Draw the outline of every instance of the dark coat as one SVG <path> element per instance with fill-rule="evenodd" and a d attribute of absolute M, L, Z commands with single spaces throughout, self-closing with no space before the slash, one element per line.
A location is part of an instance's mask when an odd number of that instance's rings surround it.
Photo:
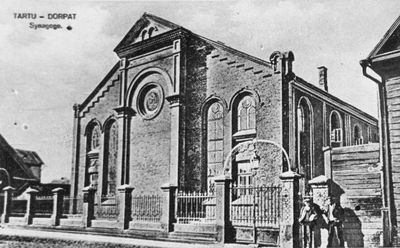
<path fill-rule="evenodd" d="M 310 208 L 307 212 L 306 207 L 307 206 L 303 206 L 300 212 L 300 216 L 299 221 L 301 224 L 306 224 L 315 223 L 316 220 L 320 217 L 321 213 L 321 211 L 318 205 L 312 203 L 310 204 Z"/>
<path fill-rule="evenodd" d="M 344 220 L 344 209 L 338 204 L 333 205 L 329 204 L 326 212 L 325 213 L 326 217 L 329 218 L 329 210 L 330 212 L 333 207 L 332 213 L 333 217 L 337 219 L 337 222 L 343 222 Z"/>

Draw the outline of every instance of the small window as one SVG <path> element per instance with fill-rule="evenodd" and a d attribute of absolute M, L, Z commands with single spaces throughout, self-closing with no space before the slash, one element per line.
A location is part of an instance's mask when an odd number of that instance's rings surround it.
<path fill-rule="evenodd" d="M 142 40 L 145 40 L 146 38 L 147 30 L 143 30 L 141 36 Z"/>
<path fill-rule="evenodd" d="M 336 128 L 331 131 L 331 142 L 335 142 L 338 143 L 342 142 L 342 129 L 340 128 Z"/>
<path fill-rule="evenodd" d="M 148 32 L 148 38 L 151 38 L 155 29 L 154 27 L 151 27 Z"/>
<path fill-rule="evenodd" d="M 237 181 L 239 190 L 238 191 L 238 195 L 246 195 L 251 194 L 251 189 L 249 188 L 253 185 L 252 179 L 253 179 L 252 175 L 250 162 L 241 162 L 237 164 L 238 171 L 237 169 Z"/>

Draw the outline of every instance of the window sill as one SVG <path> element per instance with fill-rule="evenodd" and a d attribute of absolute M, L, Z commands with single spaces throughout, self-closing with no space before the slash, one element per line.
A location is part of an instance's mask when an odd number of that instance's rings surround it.
<path fill-rule="evenodd" d="M 233 139 L 236 141 L 245 141 L 254 139 L 256 136 L 256 130 L 254 129 L 249 129 L 247 130 L 242 130 L 237 132 L 233 135 Z"/>
<path fill-rule="evenodd" d="M 98 158 L 99 156 L 99 150 L 97 149 L 93 149 L 95 150 L 92 150 L 89 152 L 87 154 L 89 158 Z"/>

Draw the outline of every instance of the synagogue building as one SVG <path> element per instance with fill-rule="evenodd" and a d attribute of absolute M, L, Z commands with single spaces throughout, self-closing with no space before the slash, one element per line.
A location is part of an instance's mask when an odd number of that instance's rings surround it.
<path fill-rule="evenodd" d="M 163 213 L 161 192 L 167 187 L 177 188 L 177 192 L 201 192 L 205 195 L 213 195 L 215 188 L 215 181 L 222 176 L 230 180 L 232 187 L 245 188 L 254 185 L 272 185 L 279 188 L 281 183 L 279 176 L 282 172 L 293 171 L 301 175 L 299 193 L 304 196 L 309 190 L 308 182 L 321 175 L 331 175 L 331 169 L 325 160 L 324 151 L 332 148 L 361 145 L 379 142 L 378 122 L 375 118 L 332 95 L 328 90 L 328 70 L 324 66 L 318 67 L 319 81 L 315 84 L 308 82 L 295 73 L 295 55 L 291 52 L 274 52 L 269 56 L 257 58 L 228 46 L 221 42 L 208 39 L 159 17 L 145 13 L 133 26 L 114 50 L 119 60 L 81 104 L 74 105 L 73 159 L 71 181 L 71 199 L 81 199 L 85 189 L 92 188 L 95 192 L 95 204 L 94 219 L 112 221 L 116 216 L 112 209 L 120 204 L 116 196 L 121 186 L 133 188 L 130 203 L 132 207 L 130 229 L 149 229 L 170 230 L 161 225 Z M 76 213 L 82 213 L 82 201 L 72 201 L 70 209 Z M 255 168 L 254 159 L 260 161 Z"/>

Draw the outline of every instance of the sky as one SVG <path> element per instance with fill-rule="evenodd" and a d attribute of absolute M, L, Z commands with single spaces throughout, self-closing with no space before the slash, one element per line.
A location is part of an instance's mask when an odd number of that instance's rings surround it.
<path fill-rule="evenodd" d="M 311 83 L 318 84 L 317 66 L 325 65 L 328 69 L 329 92 L 377 118 L 377 86 L 362 75 L 359 61 L 365 58 L 400 14 L 400 0 L 365 0 L 361 1 L 341 0 L 334 1 L 318 0 L 208 1 L 36 1 L 1 0 L 0 7 L 0 132 L 14 148 L 35 150 L 45 163 L 42 173 L 42 183 L 63 177 L 70 178 L 72 150 L 73 103 L 82 103 L 118 60 L 113 50 L 144 12 L 153 14 L 178 24 L 198 34 L 224 43 L 237 49 L 268 61 L 271 53 L 275 51 L 291 51 L 295 54 L 294 73 Z M 47 19 L 49 13 L 67 13 L 76 14 L 75 20 Z M 29 28 L 31 22 L 35 24 L 59 24 L 64 28 L 55 30 Z M 47 18 L 23 19 L 15 18 L 15 13 L 35 13 Z"/>

